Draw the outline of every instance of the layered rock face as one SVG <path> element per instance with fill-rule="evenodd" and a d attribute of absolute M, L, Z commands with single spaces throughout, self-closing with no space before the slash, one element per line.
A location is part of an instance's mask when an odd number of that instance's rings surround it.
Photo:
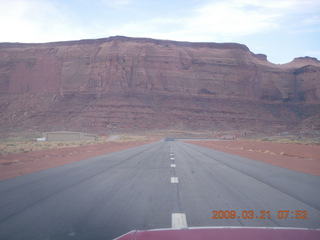
<path fill-rule="evenodd" d="M 112 37 L 104 39 L 37 44 L 0 43 L 0 121 L 2 129 L 81 130 L 99 132 L 122 131 L 134 131 L 156 129 L 169 129 L 216 130 L 227 129 L 231 130 L 268 129 L 275 131 L 294 128 L 301 123 L 311 122 L 310 129 L 320 128 L 320 122 L 305 120 L 320 113 L 320 61 L 308 57 L 296 59 L 290 63 L 282 65 L 276 65 L 268 62 L 265 55 L 252 53 L 246 46 L 238 44 L 197 43 L 166 41 L 140 38 Z"/>

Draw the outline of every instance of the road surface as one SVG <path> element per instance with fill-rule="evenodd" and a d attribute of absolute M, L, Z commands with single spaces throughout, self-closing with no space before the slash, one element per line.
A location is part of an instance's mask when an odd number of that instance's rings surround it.
<path fill-rule="evenodd" d="M 162 141 L 85 160 L 23 176 L 1 181 L 0 186 L 0 239 L 40 239 L 112 239 L 132 230 L 142 230 L 160 228 L 177 228 L 207 226 L 252 226 L 277 227 L 320 228 L 320 177 L 302 173 L 178 141 Z"/>

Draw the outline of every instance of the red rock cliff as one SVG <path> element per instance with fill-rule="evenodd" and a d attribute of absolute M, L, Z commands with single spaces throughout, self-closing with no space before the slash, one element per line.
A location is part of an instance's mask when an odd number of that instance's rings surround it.
<path fill-rule="evenodd" d="M 8 125 L 8 121 L 22 120 L 27 127 L 38 125 L 32 121 L 47 122 L 46 117 L 56 119 L 63 125 L 55 128 L 67 128 L 71 118 L 74 126 L 99 129 L 147 129 L 176 127 L 200 129 L 223 127 L 240 129 L 252 126 L 247 122 L 255 122 L 259 125 L 273 126 L 277 125 L 285 126 L 289 123 L 295 124 L 318 113 L 320 101 L 320 61 L 313 58 L 298 58 L 288 64 L 276 65 L 268 62 L 264 54 L 253 54 L 245 45 L 230 43 L 198 43 L 167 41 L 141 38 L 112 37 L 103 39 L 37 44 L 0 43 L 0 91 L 2 99 L 1 111 L 2 122 Z M 11 99 L 12 94 L 24 99 L 20 104 Z M 57 123 L 47 124 L 43 127 L 50 128 Z M 65 105 L 69 105 L 70 113 L 66 112 Z"/>

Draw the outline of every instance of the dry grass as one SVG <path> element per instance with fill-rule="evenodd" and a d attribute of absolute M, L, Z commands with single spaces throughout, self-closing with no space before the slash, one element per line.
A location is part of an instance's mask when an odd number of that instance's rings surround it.
<path fill-rule="evenodd" d="M 275 136 L 277 137 L 267 137 L 254 140 L 255 141 L 263 141 L 280 143 L 289 144 L 297 144 L 308 145 L 313 144 L 320 145 L 320 139 L 318 138 L 311 138 L 293 137 L 289 137 L 291 136 L 285 137 L 281 137 Z"/>
<path fill-rule="evenodd" d="M 148 137 L 147 136 L 131 135 L 122 135 L 115 141 L 118 142 L 132 142 L 143 141 L 147 141 L 148 139 Z"/>
<path fill-rule="evenodd" d="M 51 141 L 37 142 L 35 138 L 25 137 L 12 137 L 2 138 L 0 141 L 0 156 L 21 153 L 25 153 L 34 151 L 63 148 L 70 147 L 75 147 L 91 145 L 100 144 L 111 142 L 130 142 L 145 141 L 149 138 L 145 136 L 127 135 L 118 135 L 116 136 L 103 136 L 99 137 L 97 141 Z"/>
<path fill-rule="evenodd" d="M 8 142 L 1 142 L 0 145 L 0 154 L 3 155 L 13 154 L 20 153 L 25 153 L 33 151 L 45 150 L 52 149 L 68 147 L 76 147 L 84 145 L 95 144 L 92 142 L 87 141 L 83 142 L 82 141 L 76 142 L 46 142 L 26 141 L 12 141 Z"/>

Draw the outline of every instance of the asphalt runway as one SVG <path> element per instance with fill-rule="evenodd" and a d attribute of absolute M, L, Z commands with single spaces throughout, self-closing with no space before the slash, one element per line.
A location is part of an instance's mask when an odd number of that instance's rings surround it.
<path fill-rule="evenodd" d="M 48 239 L 112 239 L 133 230 L 143 230 L 159 228 L 178 228 L 208 226 L 246 226 L 279 227 L 320 228 L 320 177 L 306 174 L 221 152 L 177 141 L 162 141 L 89 159 L 7 180 L 0 181 L 0 239 L 10 240 L 27 239 L 37 240 Z"/>

